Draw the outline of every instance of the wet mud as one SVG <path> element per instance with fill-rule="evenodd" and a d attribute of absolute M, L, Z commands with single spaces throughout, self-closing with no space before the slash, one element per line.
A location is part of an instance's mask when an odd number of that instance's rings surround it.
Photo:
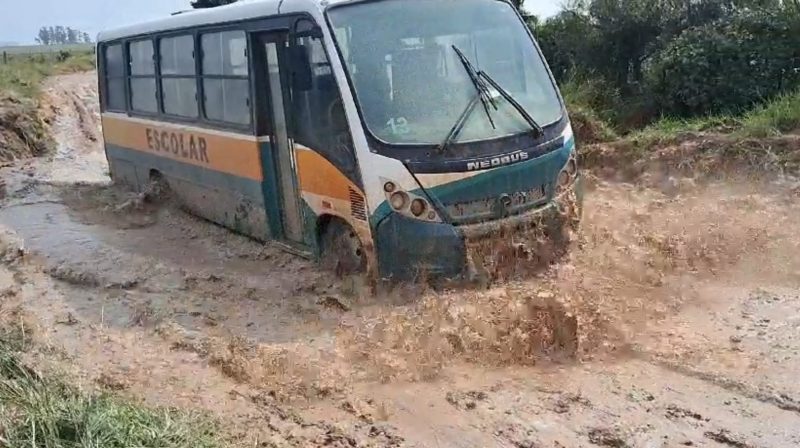
<path fill-rule="evenodd" d="M 797 446 L 800 442 L 800 387 L 794 379 L 800 368 L 800 282 L 798 181 L 786 176 L 742 177 L 617 177 L 590 170 L 582 225 L 569 233 L 568 250 L 543 261 L 534 255 L 515 257 L 510 269 L 479 285 L 394 284 L 372 288 L 360 277 L 337 278 L 307 261 L 195 218 L 168 201 L 155 201 L 111 186 L 100 144 L 93 73 L 54 78 L 48 86 L 51 106 L 59 110 L 51 129 L 60 147 L 53 157 L 23 160 L 0 170 L 9 192 L 0 205 L 0 322 L 25 320 L 32 363 L 71 374 L 77 383 L 157 404 L 207 410 L 222 420 L 234 442 L 243 446 L 287 446 L 550 447 Z"/>

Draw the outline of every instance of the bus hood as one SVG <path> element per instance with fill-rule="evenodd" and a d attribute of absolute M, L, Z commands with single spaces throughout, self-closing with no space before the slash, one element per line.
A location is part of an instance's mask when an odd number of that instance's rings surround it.
<path fill-rule="evenodd" d="M 521 151 L 491 158 L 464 162 L 466 169 L 478 169 L 471 171 L 429 174 L 417 173 L 415 176 L 426 194 L 449 219 L 454 224 L 467 224 L 494 219 L 524 212 L 548 202 L 553 196 L 557 177 L 572 155 L 575 145 L 574 139 L 571 135 L 567 140 L 561 138 L 556 147 L 541 155 L 537 155 Z M 480 169 L 483 165 L 489 168 Z"/>

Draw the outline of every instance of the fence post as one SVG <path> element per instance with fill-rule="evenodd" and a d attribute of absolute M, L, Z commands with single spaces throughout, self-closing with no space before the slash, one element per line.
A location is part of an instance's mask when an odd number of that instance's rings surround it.
<path fill-rule="evenodd" d="M 3 51 L 3 64 L 7 64 L 7 52 L 5 51 Z"/>

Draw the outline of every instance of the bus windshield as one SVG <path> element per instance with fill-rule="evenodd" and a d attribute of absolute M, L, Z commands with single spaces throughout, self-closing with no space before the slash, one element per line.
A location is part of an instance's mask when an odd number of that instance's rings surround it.
<path fill-rule="evenodd" d="M 477 141 L 530 132 L 531 124 L 499 92 L 489 89 L 486 93 L 490 107 L 468 107 L 480 94 L 458 54 L 462 52 L 475 68 L 486 73 L 541 125 L 546 126 L 560 119 L 562 111 L 556 90 L 542 59 L 524 25 L 510 4 L 494 0 L 374 0 L 330 8 L 328 15 L 340 51 L 352 82 L 365 124 L 374 136 L 389 144 L 441 144 L 460 117 L 469 110 L 462 128 L 453 142 Z"/>

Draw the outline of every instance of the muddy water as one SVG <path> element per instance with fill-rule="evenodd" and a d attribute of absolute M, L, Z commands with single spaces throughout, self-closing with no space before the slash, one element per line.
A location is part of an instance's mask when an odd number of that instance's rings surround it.
<path fill-rule="evenodd" d="M 269 441 L 279 446 L 636 446 L 797 446 L 800 442 L 800 388 L 793 379 L 800 368 L 800 259 L 797 255 L 800 206 L 796 204 L 796 185 L 792 180 L 703 182 L 687 179 L 655 183 L 592 179 L 583 225 L 568 256 L 539 274 L 481 288 L 432 289 L 414 284 L 370 290 L 358 278 L 335 279 L 310 263 L 196 219 L 168 204 L 154 205 L 109 185 L 99 140 L 92 75 L 79 75 L 53 79 L 49 86 L 59 150 L 53 158 L 24 162 L 2 170 L 11 192 L 0 208 L 3 244 L 23 244 L 26 260 L 2 263 L 2 282 L 19 282 L 20 305 L 36 319 L 39 342 L 65 356 L 41 355 L 39 362 L 71 371 L 87 387 L 105 388 L 153 403 L 206 409 L 219 416 L 242 446 Z"/>

